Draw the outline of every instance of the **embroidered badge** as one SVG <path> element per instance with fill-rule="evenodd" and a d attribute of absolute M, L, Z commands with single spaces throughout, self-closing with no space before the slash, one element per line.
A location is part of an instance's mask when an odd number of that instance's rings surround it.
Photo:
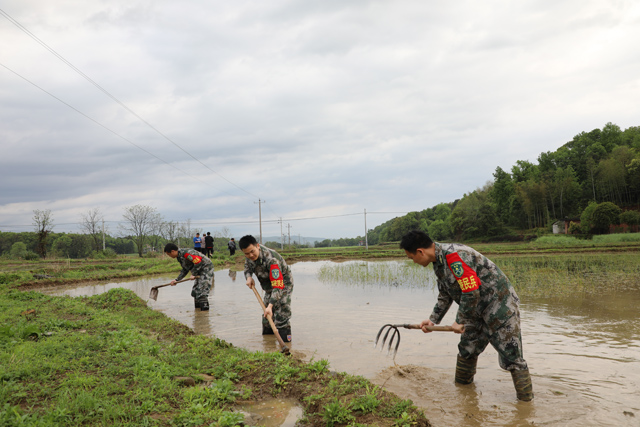
<path fill-rule="evenodd" d="M 468 266 L 460 257 L 457 253 L 453 253 L 446 256 L 448 265 L 455 277 L 463 293 L 467 293 L 478 289 L 481 283 L 481 282 L 475 271 Z"/>
<path fill-rule="evenodd" d="M 282 289 L 284 288 L 284 281 L 283 281 L 281 272 L 278 265 L 274 264 L 270 266 L 270 278 L 271 284 L 273 288 Z"/>
<path fill-rule="evenodd" d="M 463 267 L 461 262 L 455 262 L 451 264 L 450 267 L 454 275 L 459 278 L 463 275 L 464 271 Z"/>

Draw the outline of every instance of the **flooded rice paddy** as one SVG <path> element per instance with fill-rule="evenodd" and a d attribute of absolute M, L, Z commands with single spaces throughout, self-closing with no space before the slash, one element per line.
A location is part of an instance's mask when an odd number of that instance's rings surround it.
<path fill-rule="evenodd" d="M 432 268 L 420 269 L 404 262 L 356 262 L 340 264 L 328 262 L 303 262 L 292 265 L 295 284 L 292 302 L 292 350 L 295 355 L 308 360 L 328 359 L 332 369 L 366 377 L 418 405 L 435 426 L 640 426 L 640 326 L 637 320 L 640 301 L 640 285 L 620 291 L 601 292 L 596 295 L 582 294 L 542 299 L 522 298 L 521 308 L 524 352 L 532 374 L 535 397 L 534 402 L 517 402 L 509 373 L 499 369 L 496 352 L 490 347 L 480 356 L 475 383 L 470 386 L 456 386 L 453 381 L 459 336 L 446 332 L 423 333 L 415 330 L 401 330 L 401 343 L 395 361 L 373 346 L 378 329 L 386 323 L 418 323 L 429 316 L 437 296 Z M 261 337 L 261 309 L 252 292 L 246 287 L 243 274 L 222 270 L 216 272 L 215 285 L 210 295 L 211 311 L 194 310 L 190 282 L 160 289 L 157 301 L 149 300 L 149 306 L 191 327 L 198 333 L 223 339 L 237 346 L 256 351 L 278 351 L 274 336 Z M 115 287 L 127 287 L 146 300 L 152 286 L 169 282 L 173 276 L 47 291 L 74 296 L 99 294 Z M 340 269 L 355 269 L 359 272 L 346 281 Z M 456 307 L 455 303 L 443 323 L 453 323 Z"/>

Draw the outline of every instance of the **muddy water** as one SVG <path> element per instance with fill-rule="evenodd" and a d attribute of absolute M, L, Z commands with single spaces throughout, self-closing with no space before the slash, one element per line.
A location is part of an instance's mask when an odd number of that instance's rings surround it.
<path fill-rule="evenodd" d="M 386 323 L 417 323 L 428 316 L 437 298 L 432 279 L 428 286 L 327 284 L 319 281 L 316 274 L 323 263 L 296 263 L 292 266 L 295 283 L 292 306 L 293 352 L 309 360 L 329 359 L 332 369 L 364 376 L 420 406 L 435 426 L 640 426 L 640 326 L 636 320 L 640 301 L 640 285 L 622 292 L 595 296 L 577 295 L 567 300 L 524 300 L 521 306 L 524 352 L 532 373 L 535 399 L 528 403 L 516 401 L 510 374 L 498 368 L 497 353 L 490 347 L 480 356 L 475 383 L 470 386 L 458 386 L 453 383 L 458 336 L 444 332 L 426 334 L 412 330 L 402 330 L 402 338 L 395 365 L 391 357 L 373 348 L 373 342 L 380 326 Z M 216 271 L 215 286 L 211 293 L 211 312 L 194 311 L 189 282 L 160 289 L 158 301 L 149 301 L 150 306 L 191 327 L 198 333 L 216 336 L 245 349 L 276 352 L 278 346 L 273 337 L 261 337 L 261 310 L 253 293 L 245 286 L 242 272 Z M 56 290 L 56 294 L 89 295 L 101 293 L 113 287 L 127 287 L 147 300 L 151 286 L 169 282 L 172 276 L 147 280 Z M 455 316 L 455 306 L 442 323 L 451 323 Z"/>

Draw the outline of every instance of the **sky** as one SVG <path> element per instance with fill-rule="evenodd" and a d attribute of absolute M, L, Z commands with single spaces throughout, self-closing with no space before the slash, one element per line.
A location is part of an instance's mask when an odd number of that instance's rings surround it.
<path fill-rule="evenodd" d="M 0 0 L 0 225 L 0 231 L 33 231 L 33 210 L 51 210 L 55 232 L 77 232 L 82 215 L 99 207 L 111 235 L 121 233 L 124 210 L 135 205 L 153 206 L 167 221 L 189 222 L 192 228 L 211 232 L 228 231 L 235 236 L 260 233 L 271 236 L 283 234 L 332 238 L 357 236 L 374 227 L 394 217 L 456 200 L 489 182 L 497 166 L 509 171 L 518 159 L 536 162 L 540 152 L 554 151 L 579 133 L 614 123 L 622 129 L 639 125 L 640 61 L 640 3 L 633 1 L 545 0 L 516 2 L 491 0 L 480 2 L 329 0 L 211 1 L 115 0 Z"/>

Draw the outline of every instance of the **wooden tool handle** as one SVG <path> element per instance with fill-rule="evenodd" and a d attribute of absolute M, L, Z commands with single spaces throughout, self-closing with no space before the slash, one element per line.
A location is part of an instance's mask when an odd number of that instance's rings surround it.
<path fill-rule="evenodd" d="M 435 325 L 431 326 L 427 326 L 426 329 L 430 331 L 453 331 L 453 328 L 450 326 L 444 326 Z M 418 324 L 405 324 L 400 326 L 409 329 L 422 329 L 420 325 Z"/>
<path fill-rule="evenodd" d="M 271 316 L 266 315 L 266 308 L 262 299 L 262 298 L 256 289 L 254 284 L 251 288 L 259 302 L 271 327 L 273 332 L 277 339 L 284 352 L 288 352 L 288 348 L 282 339 L 277 328 L 274 323 Z"/>
<path fill-rule="evenodd" d="M 176 282 L 176 284 L 179 283 L 186 282 L 184 281 L 192 280 L 192 278 L 198 278 L 201 276 L 192 276 L 192 277 L 180 280 Z M 167 283 L 167 284 L 160 285 L 152 287 L 152 289 L 157 289 L 163 287 L 165 287 L 171 285 L 171 283 Z"/>

